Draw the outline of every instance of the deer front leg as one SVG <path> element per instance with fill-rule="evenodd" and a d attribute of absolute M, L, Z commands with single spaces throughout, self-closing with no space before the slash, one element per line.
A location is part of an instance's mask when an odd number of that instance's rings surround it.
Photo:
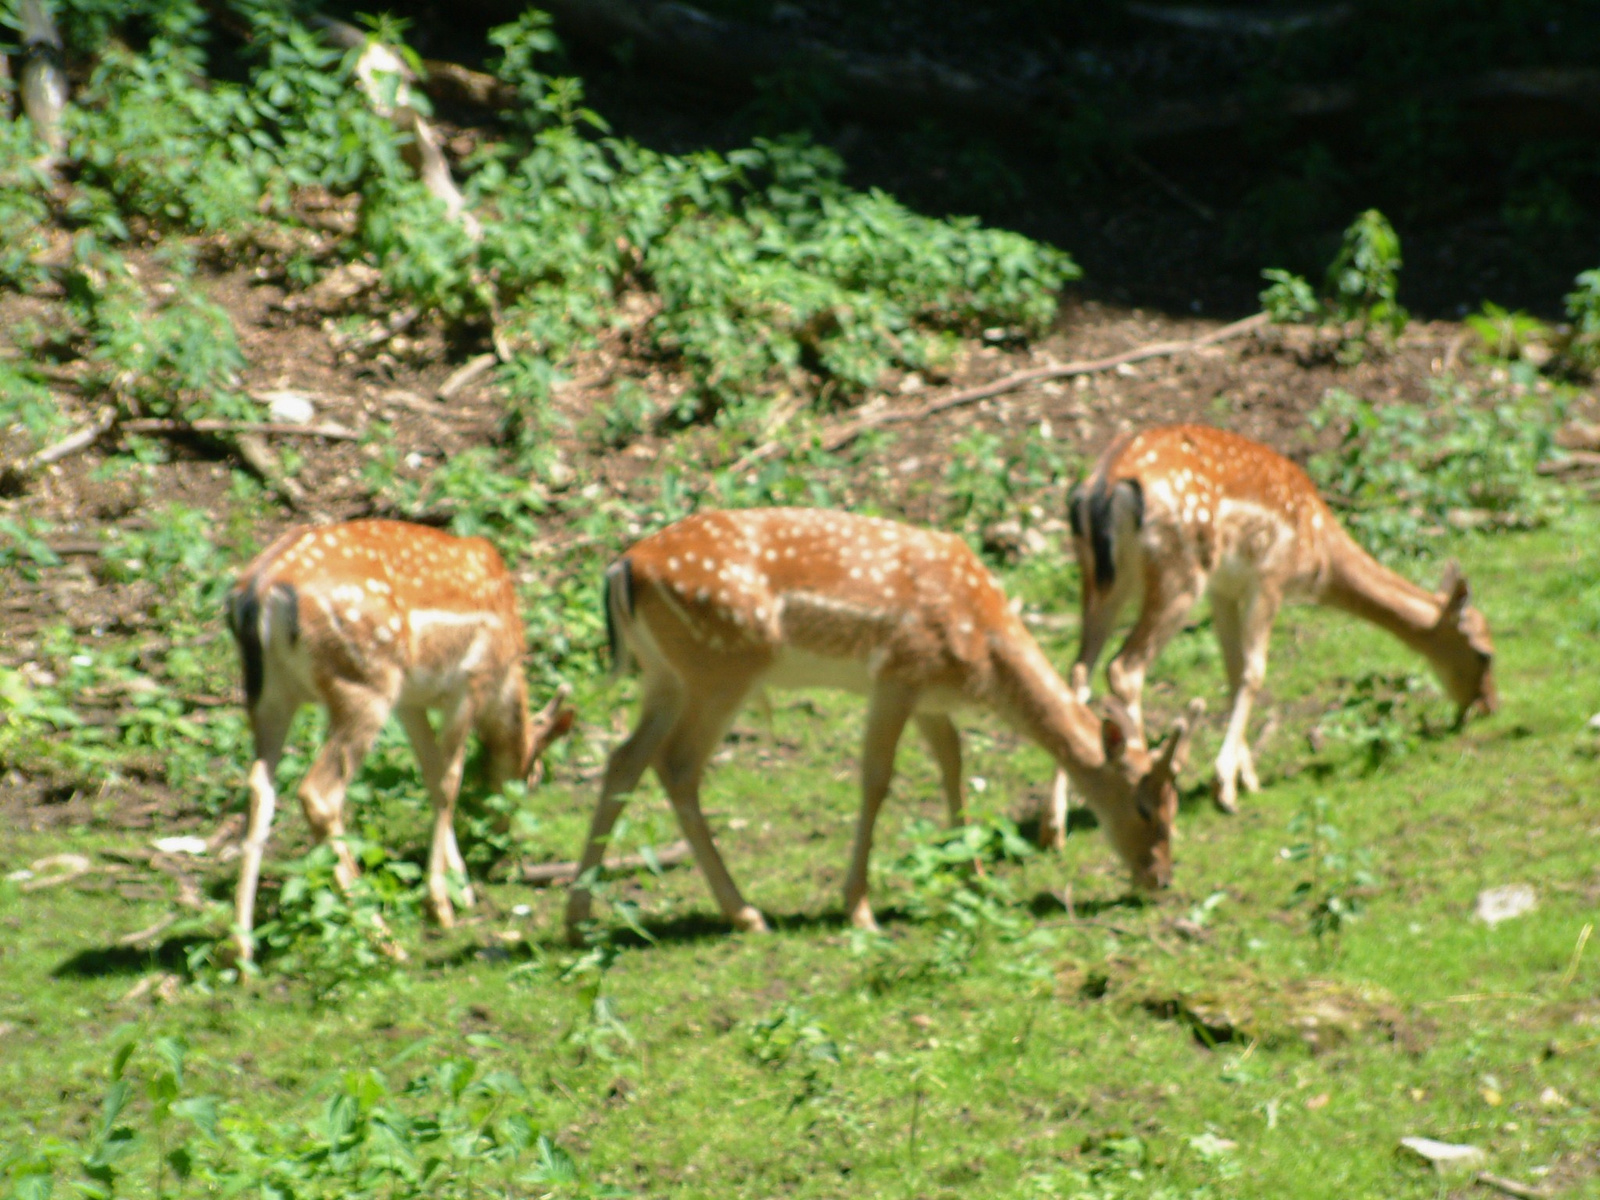
<path fill-rule="evenodd" d="M 1276 592 L 1259 586 L 1249 595 L 1237 601 L 1219 597 L 1214 605 L 1213 621 L 1222 649 L 1232 691 L 1229 721 L 1216 764 L 1215 804 L 1225 813 L 1236 813 L 1239 782 L 1252 794 L 1260 789 L 1248 740 L 1248 725 L 1255 698 L 1265 679 L 1271 630 L 1281 600 Z"/>
<path fill-rule="evenodd" d="M 1038 847 L 1045 850 L 1063 850 L 1065 846 L 1070 800 L 1070 782 L 1066 771 L 1058 765 L 1053 776 L 1051 794 L 1041 809 L 1037 839 Z"/>
<path fill-rule="evenodd" d="M 463 772 L 466 736 L 472 720 L 464 704 L 446 718 L 441 738 L 436 736 L 424 709 L 402 708 L 397 714 L 412 746 L 429 793 L 434 819 L 427 878 L 430 913 L 441 928 L 451 928 L 455 920 L 448 884 L 449 871 L 460 876 L 463 902 L 470 908 L 476 901 L 454 831 L 454 815 Z"/>
<path fill-rule="evenodd" d="M 389 702 L 380 690 L 345 683 L 330 688 L 325 700 L 329 713 L 328 737 L 301 784 L 299 794 L 308 823 L 318 842 L 330 842 L 336 854 L 335 877 L 341 889 L 348 891 L 360 872 L 345 840 L 344 801 L 348 785 L 376 739 L 389 712 Z M 399 961 L 407 958 L 404 950 L 391 939 L 380 917 L 375 928 L 385 952 Z"/>
<path fill-rule="evenodd" d="M 871 696 L 861 762 L 862 807 L 859 813 L 851 861 L 845 884 L 845 910 L 853 926 L 865 930 L 876 930 L 878 926 L 872 913 L 868 892 L 868 865 L 876 820 L 892 778 L 895 754 L 902 731 L 914 708 L 915 696 L 909 689 L 879 682 Z"/>

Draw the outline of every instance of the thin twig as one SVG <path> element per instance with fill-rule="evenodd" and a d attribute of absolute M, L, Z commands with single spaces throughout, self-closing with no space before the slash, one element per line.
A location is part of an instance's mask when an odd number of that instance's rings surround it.
<path fill-rule="evenodd" d="M 190 421 L 161 418 L 142 418 L 121 422 L 120 429 L 127 432 L 153 434 L 184 435 L 194 433 L 221 433 L 316 437 L 328 440 L 351 441 L 359 440 L 360 434 L 343 426 L 329 423 L 313 424 L 301 424 L 288 422 L 254 422 L 203 418 Z"/>
<path fill-rule="evenodd" d="M 1130 150 L 1125 155 L 1126 161 L 1176 202 L 1210 224 L 1216 221 L 1216 214 L 1214 210 L 1194 197 L 1140 156 Z"/>

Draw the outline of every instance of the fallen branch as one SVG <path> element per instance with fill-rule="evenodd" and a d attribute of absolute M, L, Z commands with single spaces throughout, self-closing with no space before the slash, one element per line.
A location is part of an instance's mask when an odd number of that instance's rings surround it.
<path fill-rule="evenodd" d="M 304 490 L 299 483 L 285 472 L 277 458 L 262 436 L 256 433 L 239 433 L 235 439 L 235 448 L 239 457 L 256 475 L 279 495 L 289 507 L 297 510 L 303 507 L 305 496 Z"/>
<path fill-rule="evenodd" d="M 1171 357 L 1255 332 L 1271 320 L 1267 313 L 1259 313 L 1221 327 L 1194 339 L 1153 343 L 1099 359 L 1081 360 L 1018 372 L 987 383 L 952 393 L 912 409 L 883 410 L 848 422 L 823 435 L 822 448 L 831 453 L 849 445 L 868 431 L 885 425 L 919 421 L 948 410 L 967 405 L 1039 382 L 1107 371 L 1123 365 L 1160 357 Z M 737 471 L 764 460 L 780 449 L 781 443 L 771 440 L 746 454 L 733 468 Z"/>
<path fill-rule="evenodd" d="M 115 424 L 115 409 L 105 408 L 91 422 L 59 441 L 35 453 L 0 468 L 0 480 L 17 481 L 24 481 L 40 469 L 89 448 L 99 441 Z"/>
<path fill-rule="evenodd" d="M 1480 1170 L 1475 1177 L 1475 1181 L 1481 1185 L 1522 1200 L 1546 1200 L 1554 1194 L 1550 1188 L 1524 1184 L 1511 1179 Z"/>
<path fill-rule="evenodd" d="M 1600 453 L 1584 450 L 1567 450 L 1563 459 L 1542 461 L 1536 465 L 1536 472 L 1542 475 L 1556 475 L 1600 467 Z"/>
<path fill-rule="evenodd" d="M 496 353 L 484 353 L 469 359 L 465 364 L 453 371 L 439 387 L 436 392 L 437 399 L 442 402 L 450 402 L 459 393 L 497 365 L 499 358 Z"/>
<path fill-rule="evenodd" d="M 576 878 L 578 863 L 571 861 L 531 865 L 523 868 L 519 877 L 521 882 L 534 886 L 546 886 L 570 882 Z M 691 851 L 688 841 L 680 840 L 658 849 L 653 857 L 662 869 L 678 865 L 690 859 Z M 650 864 L 644 855 L 636 853 L 604 859 L 602 869 L 607 875 L 649 868 Z"/>
<path fill-rule="evenodd" d="M 34 876 L 20 881 L 20 891 L 31 892 L 56 887 L 88 875 L 94 868 L 90 860 L 84 855 L 73 853 L 64 853 L 45 857 L 31 863 L 28 870 Z"/>
<path fill-rule="evenodd" d="M 329 423 L 315 424 L 301 424 L 286 422 L 254 422 L 203 418 L 190 421 L 162 418 L 141 418 L 121 422 L 119 428 L 125 432 L 172 435 L 230 433 L 241 434 L 317 437 L 329 440 L 352 441 L 359 440 L 360 434 L 343 426 Z"/>

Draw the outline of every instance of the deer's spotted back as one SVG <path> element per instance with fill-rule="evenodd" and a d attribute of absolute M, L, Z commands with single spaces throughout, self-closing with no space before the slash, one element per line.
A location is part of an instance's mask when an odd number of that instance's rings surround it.
<path fill-rule="evenodd" d="M 1258 564 L 1285 554 L 1294 560 L 1292 574 L 1317 573 L 1326 537 L 1336 529 L 1335 519 L 1301 467 L 1265 446 L 1239 435 L 1202 425 L 1179 424 L 1141 431 L 1112 452 L 1101 477 L 1108 483 L 1121 479 L 1138 479 L 1153 526 L 1169 521 L 1198 548 L 1201 562 L 1211 569 L 1236 556 Z"/>
<path fill-rule="evenodd" d="M 966 655 L 988 628 L 1014 620 L 994 579 L 961 538 L 885 520 L 816 509 L 753 509 L 696 514 L 637 544 L 628 554 L 636 584 L 649 584 L 699 641 L 713 649 L 784 645 L 826 657 L 860 657 L 892 640 L 942 644 L 947 651 Z"/>
<path fill-rule="evenodd" d="M 240 587 L 253 586 L 262 591 L 282 583 L 291 586 L 300 599 L 302 620 L 324 618 L 330 631 L 352 644 L 395 648 L 403 653 L 418 650 L 418 643 L 443 634 L 446 641 L 470 640 L 482 628 L 490 625 L 522 646 L 513 584 L 497 551 L 481 538 L 459 538 L 428 527 L 393 521 L 370 520 L 291 531 L 261 555 L 240 580 Z"/>

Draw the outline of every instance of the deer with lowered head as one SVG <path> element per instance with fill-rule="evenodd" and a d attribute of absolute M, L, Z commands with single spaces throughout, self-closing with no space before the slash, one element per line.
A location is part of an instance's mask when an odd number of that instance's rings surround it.
<path fill-rule="evenodd" d="M 435 814 L 427 877 L 429 906 L 441 926 L 454 922 L 445 872 L 465 870 L 452 825 L 468 737 L 475 730 L 485 747 L 490 787 L 518 778 L 534 785 L 542 775 L 542 754 L 573 722 L 565 683 L 541 713 L 530 714 L 522 663 L 525 641 L 512 580 L 498 552 L 482 538 L 459 538 L 431 528 L 397 521 L 362 520 L 326 526 L 297 528 L 282 535 L 244 569 L 229 596 L 228 623 L 242 654 L 246 704 L 256 750 L 249 776 L 250 811 L 237 889 L 235 942 L 241 959 L 252 957 L 254 905 L 262 859 L 276 804 L 275 775 L 293 717 L 304 704 L 320 704 L 330 716 L 326 739 L 299 788 L 303 810 L 317 840 L 333 839 L 339 884 L 348 888 L 358 871 L 344 840 L 344 792 L 392 711 L 398 717 L 418 760 Z M 428 712 L 442 714 L 437 731 Z M 472 904 L 470 884 L 462 897 Z"/>
<path fill-rule="evenodd" d="M 868 895 L 868 863 L 875 821 L 890 784 L 897 746 L 906 723 L 915 723 L 939 768 L 949 818 L 959 823 L 963 808 L 961 747 L 951 713 L 966 708 L 986 709 L 1049 751 L 1071 778 L 1141 887 L 1162 887 L 1170 881 L 1172 828 L 1178 803 L 1173 778 L 1187 754 L 1188 728 L 1180 719 L 1160 755 L 1152 755 L 1124 711 L 1098 720 L 1059 677 L 976 555 L 960 538 L 889 521 L 824 510 L 775 508 L 702 512 L 638 542 L 605 572 L 605 601 L 612 651 L 619 670 L 634 661 L 642 674 L 640 713 L 631 735 L 612 752 L 567 909 L 568 936 L 577 936 L 592 907 L 587 872 L 596 868 L 626 799 L 648 767 L 659 776 L 721 911 L 737 929 L 765 931 L 764 916 L 740 894 L 718 851 L 700 806 L 702 772 L 743 702 L 757 688 L 837 687 L 867 695 L 868 711 L 860 768 L 862 799 L 845 887 L 845 909 L 855 927 L 876 927 Z"/>
<path fill-rule="evenodd" d="M 1343 610 L 1385 629 L 1425 658 L 1458 708 L 1458 724 L 1474 712 L 1491 713 L 1499 704 L 1491 669 L 1493 650 L 1487 621 L 1469 602 L 1469 586 L 1453 564 L 1437 593 L 1418 586 L 1378 563 L 1349 537 L 1302 468 L 1267 447 L 1237 434 L 1201 425 L 1176 424 L 1126 434 L 1107 449 L 1070 502 L 1071 529 L 1082 578 L 1082 633 L 1072 680 L 1086 699 L 1087 680 L 1124 606 L 1139 599 L 1136 623 L 1107 669 L 1110 689 L 1138 722 L 1146 669 L 1180 627 L 1201 593 L 1209 593 L 1232 696 L 1227 727 L 1217 760 L 1216 803 L 1226 812 L 1236 812 L 1239 783 L 1252 793 L 1259 785 L 1246 733 L 1253 702 L 1264 680 L 1272 625 L 1283 599 L 1300 598 Z"/>

